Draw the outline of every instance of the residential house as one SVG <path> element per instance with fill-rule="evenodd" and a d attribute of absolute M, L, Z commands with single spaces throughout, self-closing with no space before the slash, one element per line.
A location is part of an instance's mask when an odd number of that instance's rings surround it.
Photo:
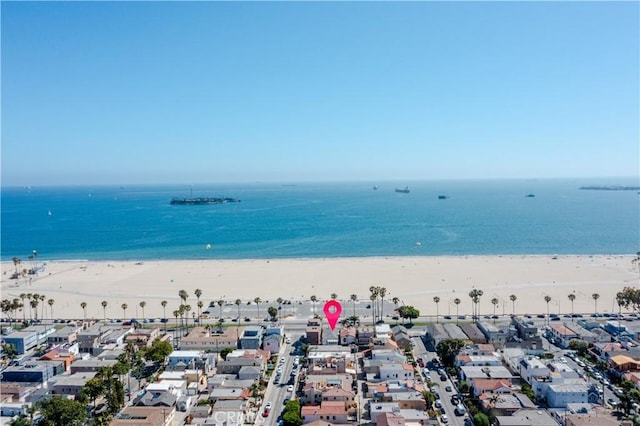
<path fill-rule="evenodd" d="M 138 348 L 143 347 L 150 347 L 155 339 L 159 338 L 161 334 L 160 327 L 154 327 L 149 329 L 145 328 L 141 328 L 135 329 L 125 336 L 125 340 L 127 343 L 131 343 Z"/>
<path fill-rule="evenodd" d="M 104 360 L 92 358 L 93 359 L 83 359 L 77 360 L 71 364 L 70 369 L 71 373 L 93 372 L 94 373 L 98 372 L 100 368 L 105 367 L 113 367 L 117 362 L 117 360 Z"/>
<path fill-rule="evenodd" d="M 478 378 L 470 380 L 470 384 L 473 392 L 473 396 L 477 398 L 482 394 L 486 393 L 499 394 L 510 394 L 512 391 L 511 385 L 511 381 L 507 379 L 496 379 Z"/>
<path fill-rule="evenodd" d="M 414 369 L 412 365 L 406 362 L 405 363 L 383 364 L 379 367 L 379 378 L 384 381 L 389 380 L 408 380 L 414 378 Z"/>
<path fill-rule="evenodd" d="M 558 424 L 554 418 L 545 410 L 535 409 L 522 409 L 508 416 L 496 416 L 495 423 L 498 426 L 558 426 Z"/>
<path fill-rule="evenodd" d="M 411 350 L 413 344 L 411 340 L 405 327 L 399 325 L 392 328 L 392 338 L 396 343 L 399 348 L 403 350 Z"/>
<path fill-rule="evenodd" d="M 355 326 L 349 325 L 351 326 L 341 327 L 339 335 L 340 341 L 340 345 L 348 346 L 352 344 L 357 344 L 357 331 Z"/>
<path fill-rule="evenodd" d="M 462 340 L 466 344 L 470 344 L 474 343 L 467 335 L 458 325 L 451 323 L 444 323 L 444 328 L 446 332 L 447 332 L 451 339 Z"/>
<path fill-rule="evenodd" d="M 609 358 L 610 367 L 620 372 L 633 371 L 640 371 L 640 361 L 626 355 L 615 355 Z"/>
<path fill-rule="evenodd" d="M 368 348 L 375 336 L 375 329 L 370 326 L 360 326 L 357 330 L 357 344 L 359 348 Z"/>
<path fill-rule="evenodd" d="M 226 360 L 223 360 L 218 363 L 217 372 L 224 374 L 238 374 L 241 368 L 246 366 L 257 367 L 260 371 L 264 371 L 266 369 L 270 354 L 263 350 L 236 350 L 228 354 Z"/>
<path fill-rule="evenodd" d="M 149 407 L 127 406 L 121 411 L 115 415 L 113 420 L 109 424 L 109 426 L 173 426 L 176 413 L 175 407 Z"/>
<path fill-rule="evenodd" d="M 210 330 L 204 327 L 197 326 L 193 328 L 188 335 L 181 338 L 179 347 L 183 350 L 198 350 L 219 353 L 222 349 L 230 347 L 234 349 L 238 347 L 239 338 L 245 329 L 241 326 L 224 328 L 219 330 Z"/>
<path fill-rule="evenodd" d="M 260 326 L 248 326 L 244 328 L 242 333 L 240 336 L 240 349 L 260 349 L 262 346 L 263 333 L 264 329 Z"/>
<path fill-rule="evenodd" d="M 278 334 L 270 334 L 264 336 L 263 341 L 263 349 L 268 351 L 271 353 L 275 354 L 279 353 L 282 341 L 282 336 Z"/>
<path fill-rule="evenodd" d="M 90 372 L 83 372 L 67 375 L 61 375 L 55 376 L 48 381 L 47 387 L 50 391 L 52 395 L 69 395 L 74 397 L 78 397 L 82 388 L 86 385 L 87 381 L 95 377 L 96 373 Z"/>
<path fill-rule="evenodd" d="M 464 381 L 469 381 L 475 379 L 481 378 L 494 379 L 504 379 L 511 380 L 513 376 L 505 367 L 501 366 L 485 366 L 481 367 L 471 366 L 464 366 L 459 368 L 460 379 Z"/>
<path fill-rule="evenodd" d="M 588 403 L 588 397 L 589 387 L 586 383 L 577 382 L 573 383 L 567 383 L 549 384 L 547 387 L 546 397 L 547 405 L 552 408 L 566 408 L 567 404 L 572 403 Z"/>
<path fill-rule="evenodd" d="M 478 398 L 480 403 L 485 410 L 492 410 L 497 416 L 505 416 L 510 415 L 522 409 L 534 409 L 538 406 L 530 400 L 527 396 L 519 393 L 511 393 L 497 394 L 488 392 L 481 394 Z"/>
<path fill-rule="evenodd" d="M 60 329 L 56 330 L 47 337 L 47 345 L 50 346 L 70 344 L 76 342 L 78 338 L 78 334 L 80 330 L 75 324 L 71 324 L 67 326 Z"/>
<path fill-rule="evenodd" d="M 544 364 L 540 359 L 533 357 L 527 357 L 520 360 L 520 362 L 518 366 L 518 370 L 522 379 L 530 385 L 533 385 L 534 378 L 544 377 L 548 378 L 551 372 L 547 365 Z"/>
<path fill-rule="evenodd" d="M 485 336 L 487 338 L 487 342 L 494 345 L 494 347 L 500 349 L 504 347 L 509 337 L 509 333 L 508 330 L 504 330 L 489 322 L 481 321 L 476 324 L 480 330 Z"/>
<path fill-rule="evenodd" d="M 303 418 L 303 424 L 311 423 L 318 420 L 322 420 L 338 424 L 345 424 L 350 423 L 347 410 L 343 401 L 322 401 L 320 406 L 301 406 L 301 414 Z"/>
<path fill-rule="evenodd" d="M 581 338 L 577 333 L 566 325 L 560 324 L 554 324 L 550 326 L 549 333 L 552 341 L 562 348 L 567 348 L 571 340 L 577 339 Z"/>
<path fill-rule="evenodd" d="M 511 321 L 516 329 L 518 337 L 523 340 L 535 339 L 538 335 L 538 328 L 534 325 L 533 321 L 530 321 L 523 317 L 513 316 Z"/>
<path fill-rule="evenodd" d="M 53 377 L 64 373 L 64 363 L 60 361 L 27 361 L 20 365 L 12 366 L 7 367 L 2 373 L 2 381 L 11 382 L 25 382 L 36 383 L 43 385 L 50 379 Z"/>
<path fill-rule="evenodd" d="M 76 360 L 75 354 L 70 352 L 63 352 L 57 349 L 55 349 L 44 354 L 39 360 L 46 361 L 58 361 L 63 362 L 64 367 L 65 371 L 69 371 L 71 364 Z"/>
<path fill-rule="evenodd" d="M 306 329 L 306 336 L 307 342 L 311 345 L 320 345 L 323 343 L 322 336 L 322 321 L 318 318 L 313 318 L 308 321 Z"/>
<path fill-rule="evenodd" d="M 473 323 L 464 323 L 459 326 L 460 328 L 465 334 L 472 343 L 477 344 L 483 344 L 487 343 L 487 339 L 480 329 Z"/>

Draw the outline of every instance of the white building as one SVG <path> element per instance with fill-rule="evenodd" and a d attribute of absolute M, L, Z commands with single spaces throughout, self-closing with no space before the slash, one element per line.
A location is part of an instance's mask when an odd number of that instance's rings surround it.
<path fill-rule="evenodd" d="M 547 386 L 546 398 L 548 406 L 552 408 L 566 408 L 568 403 L 588 403 L 588 392 L 589 388 L 586 383 L 561 383 L 557 384 L 551 384 Z"/>

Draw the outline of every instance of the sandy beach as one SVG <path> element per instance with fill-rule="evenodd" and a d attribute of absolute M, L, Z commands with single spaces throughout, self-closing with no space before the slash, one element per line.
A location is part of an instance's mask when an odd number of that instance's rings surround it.
<path fill-rule="evenodd" d="M 336 292 L 339 300 L 348 300 L 351 293 L 368 302 L 370 286 L 387 287 L 387 301 L 397 296 L 404 304 L 416 306 L 423 315 L 434 315 L 437 309 L 432 297 L 440 296 L 439 315 L 456 314 L 454 299 L 460 297 L 459 313 L 471 314 L 471 303 L 468 293 L 474 288 L 482 289 L 481 314 L 493 312 L 492 298 L 499 298 L 496 314 L 510 314 L 513 308 L 508 296 L 516 294 L 515 313 L 546 313 L 545 295 L 551 296 L 550 311 L 562 314 L 571 312 L 570 293 L 577 295 L 574 304 L 575 312 L 594 312 L 593 293 L 599 293 L 598 312 L 617 312 L 614 295 L 624 287 L 639 285 L 638 269 L 632 263 L 633 256 L 525 256 L 392 257 L 309 259 L 146 261 L 91 261 L 47 262 L 44 272 L 26 279 L 13 280 L 9 278 L 15 269 L 12 262 L 2 262 L 1 289 L 3 298 L 19 297 L 20 293 L 38 293 L 55 300 L 53 318 L 83 318 L 82 301 L 87 303 L 86 316 L 101 319 L 103 315 L 101 301 L 107 301 L 106 317 L 122 318 L 121 304 L 127 303 L 132 316 L 140 301 L 146 301 L 145 317 L 163 317 L 162 300 L 168 300 L 167 316 L 180 305 L 178 293 L 183 288 L 189 295 L 188 303 L 196 310 L 195 288 L 203 290 L 201 299 L 207 307 L 210 301 L 222 299 L 232 302 L 239 298 L 245 302 L 259 297 L 264 301 L 277 299 L 308 300 L 312 294 L 324 301 Z M 50 310 L 46 305 L 45 318 L 50 318 Z"/>

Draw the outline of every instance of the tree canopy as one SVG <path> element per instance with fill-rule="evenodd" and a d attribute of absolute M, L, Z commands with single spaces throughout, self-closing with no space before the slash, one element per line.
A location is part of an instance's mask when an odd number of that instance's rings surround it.
<path fill-rule="evenodd" d="M 173 350 L 172 345 L 168 342 L 157 338 L 153 342 L 151 347 L 147 349 L 144 353 L 144 358 L 149 361 L 158 362 L 162 362 L 170 355 Z"/>
<path fill-rule="evenodd" d="M 454 367 L 455 363 L 455 359 L 459 352 L 461 348 L 465 347 L 465 341 L 458 339 L 447 339 L 439 342 L 436 348 L 436 352 L 443 363 L 446 367 Z"/>
<path fill-rule="evenodd" d="M 401 318 L 405 319 L 409 319 L 409 320 L 411 324 L 412 320 L 417 318 L 421 315 L 420 314 L 419 310 L 418 310 L 412 306 L 406 305 L 405 305 L 398 308 L 398 314 Z"/>
<path fill-rule="evenodd" d="M 38 424 L 42 426 L 80 426 L 84 425 L 87 415 L 86 406 L 78 401 L 68 399 L 58 396 L 54 396 L 51 398 L 43 401 L 38 404 L 42 417 Z"/>
<path fill-rule="evenodd" d="M 302 425 L 303 421 L 301 414 L 300 402 L 294 399 L 289 401 L 288 401 L 283 412 L 282 418 L 284 422 L 285 426 L 298 426 Z"/>

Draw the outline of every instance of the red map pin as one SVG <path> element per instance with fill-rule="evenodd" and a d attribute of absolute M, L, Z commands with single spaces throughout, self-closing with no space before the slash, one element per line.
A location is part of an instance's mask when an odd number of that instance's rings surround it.
<path fill-rule="evenodd" d="M 331 301 L 326 302 L 324 306 L 324 312 L 330 327 L 333 332 L 339 319 L 342 309 L 341 305 L 338 301 L 334 300 L 329 300 Z"/>

